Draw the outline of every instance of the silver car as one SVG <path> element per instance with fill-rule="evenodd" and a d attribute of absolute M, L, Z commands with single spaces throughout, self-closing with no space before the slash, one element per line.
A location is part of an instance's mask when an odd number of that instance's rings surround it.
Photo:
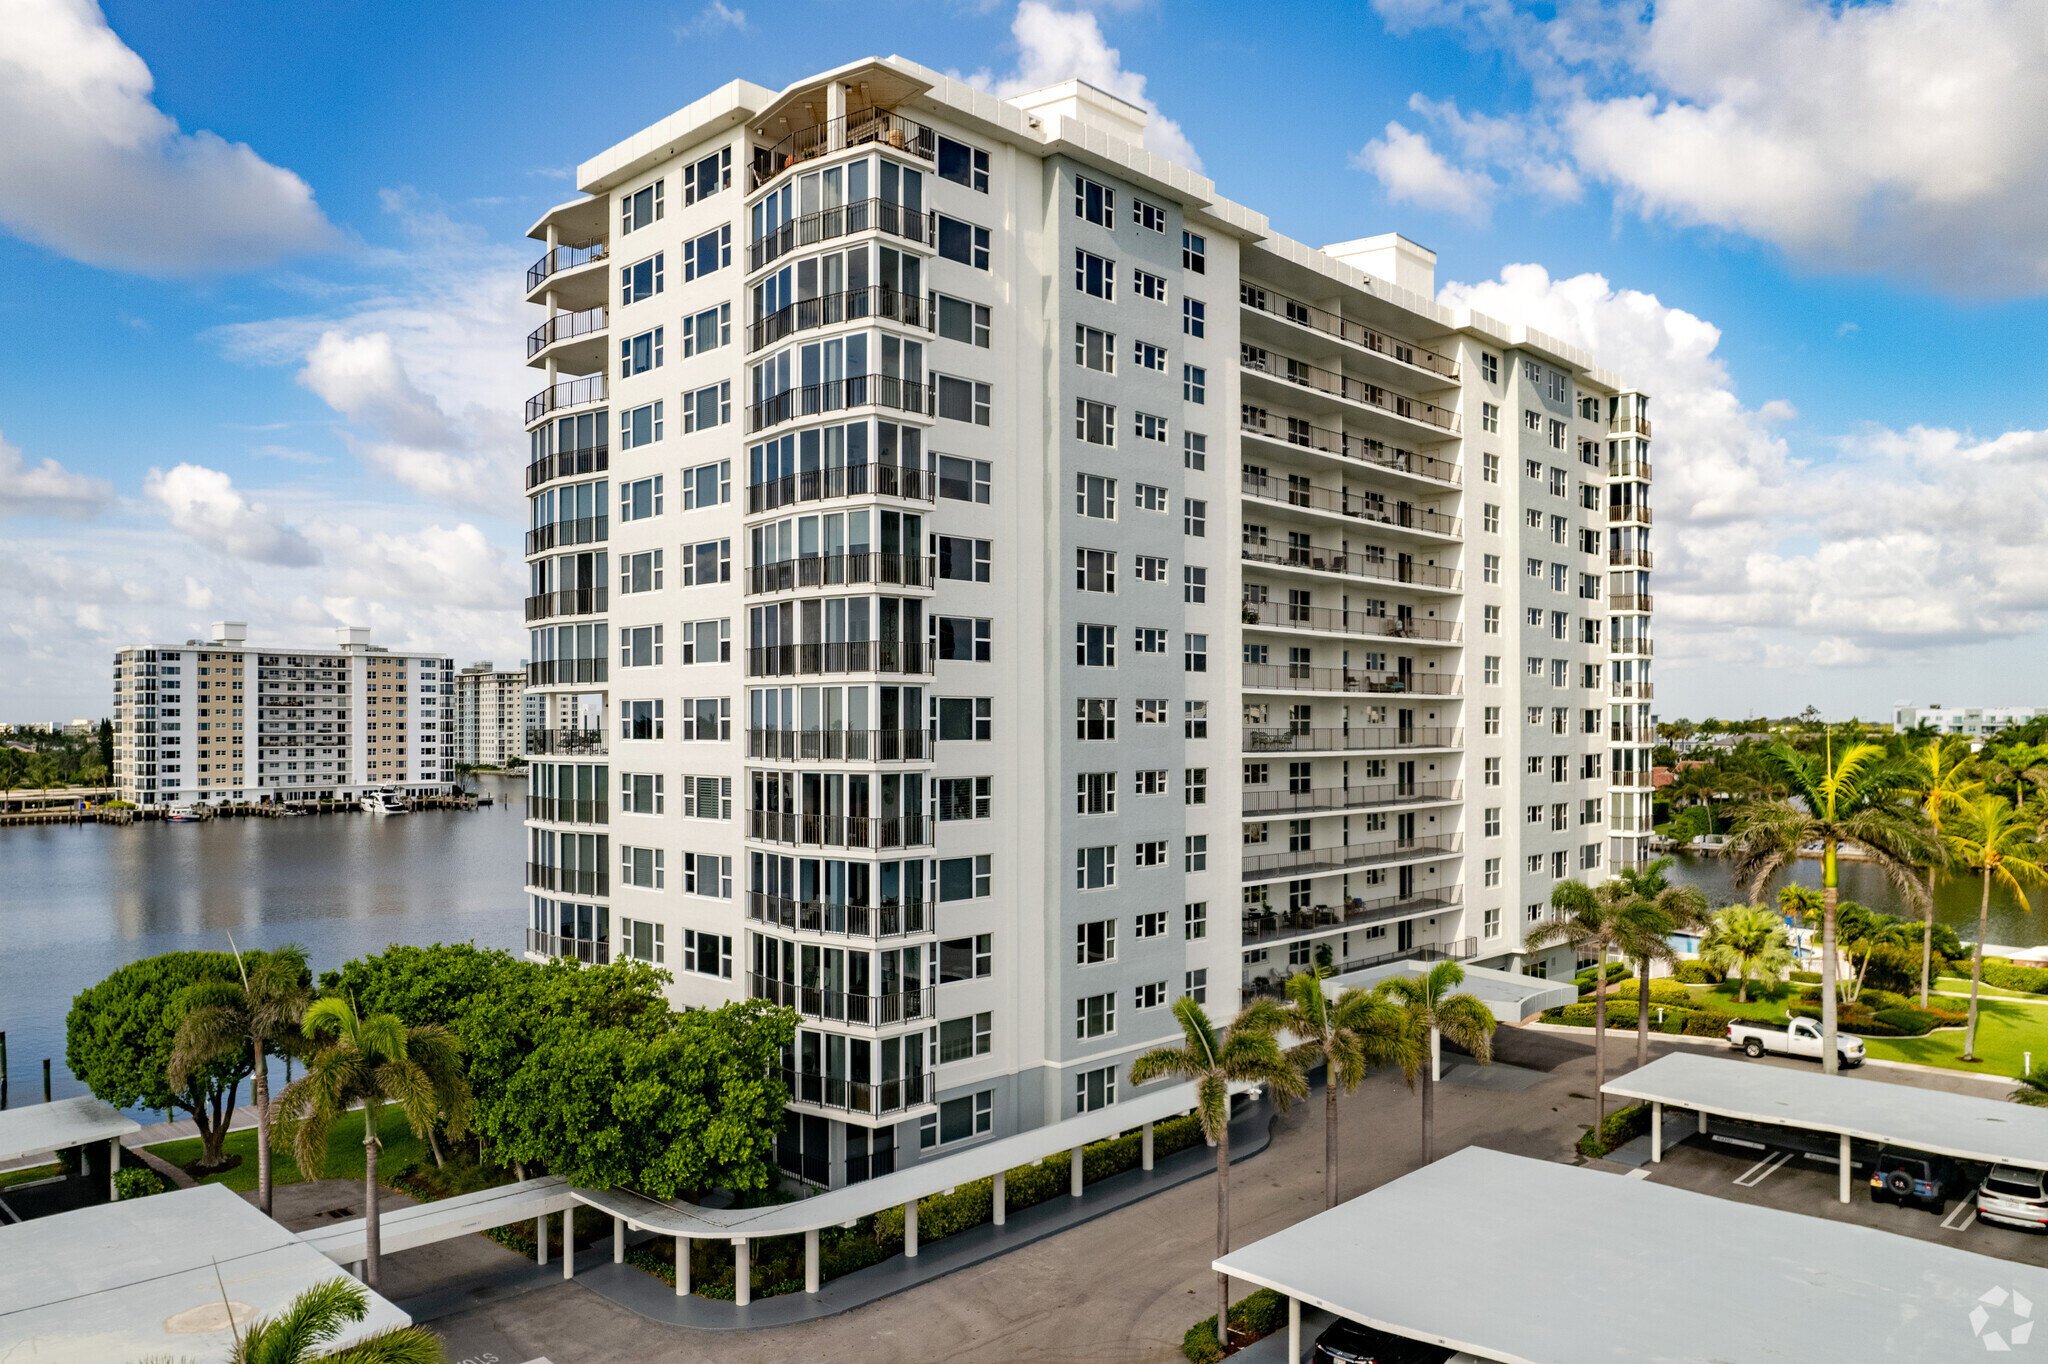
<path fill-rule="evenodd" d="M 1977 1215 L 1980 1220 L 2033 1230 L 2048 1230 L 2048 1172 L 2003 1165 L 1994 1166 L 1978 1190 L 1977 1199 Z"/>

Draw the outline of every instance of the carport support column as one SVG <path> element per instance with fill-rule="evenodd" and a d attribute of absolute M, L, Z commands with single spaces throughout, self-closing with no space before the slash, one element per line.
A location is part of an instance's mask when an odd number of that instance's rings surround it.
<path fill-rule="evenodd" d="M 1847 1205 L 1851 1200 L 1851 1137 L 1845 1133 L 1839 1137 L 1839 1201 Z"/>
<path fill-rule="evenodd" d="M 1147 1122 L 1142 1126 L 1141 1147 L 1141 1170 L 1150 1171 L 1154 1168 L 1154 1123 Z"/>
<path fill-rule="evenodd" d="M 622 1264 L 625 1258 L 626 1238 L 626 1225 L 623 1218 L 614 1216 L 613 1239 L 614 1264 Z"/>
<path fill-rule="evenodd" d="M 116 1137 L 109 1140 L 110 1163 L 109 1184 L 111 1201 L 119 1201 L 118 1174 L 121 1168 L 122 1150 L 120 1139 Z"/>
<path fill-rule="evenodd" d="M 1070 1193 L 1072 1197 L 1079 1198 L 1083 1196 L 1084 1186 L 1084 1148 L 1077 1146 L 1070 1151 Z"/>
<path fill-rule="evenodd" d="M 903 1253 L 906 1258 L 915 1258 L 918 1253 L 918 1203 L 914 1199 L 904 1204 L 904 1249 Z"/>
<path fill-rule="evenodd" d="M 735 1305 L 742 1307 L 748 1306 L 751 1298 L 751 1267 L 750 1240 L 745 1237 L 732 1238 L 735 1250 Z"/>
<path fill-rule="evenodd" d="M 563 1279 L 568 1280 L 574 1278 L 573 1208 L 565 1208 L 561 1213 L 562 1231 L 562 1249 Z"/>
<path fill-rule="evenodd" d="M 544 1266 L 548 1261 L 548 1234 L 546 1213 L 541 1213 L 536 1219 L 535 1235 L 536 1239 L 536 1264 Z"/>
<path fill-rule="evenodd" d="M 1697 1134 L 1701 1136 L 1707 1136 L 1708 1116 L 1706 1110 L 1702 1109 L 1696 1112 Z"/>
<path fill-rule="evenodd" d="M 1297 1364 L 1301 1357 L 1301 1308 L 1299 1299 L 1291 1296 L 1288 1299 L 1288 1364 Z"/>
<path fill-rule="evenodd" d="M 678 1234 L 675 1239 L 675 1274 L 676 1296 L 687 1297 L 691 1291 L 690 1279 L 691 1275 L 690 1250 L 692 1243 L 691 1238 Z"/>
<path fill-rule="evenodd" d="M 993 1176 L 992 1187 L 992 1217 L 993 1225 L 1000 1226 L 1005 1225 L 1007 1196 L 1006 1185 L 1006 1171 L 999 1171 Z"/>
<path fill-rule="evenodd" d="M 807 1294 L 817 1295 L 821 1287 L 821 1230 L 813 1228 L 805 1232 L 805 1290 Z"/>
<path fill-rule="evenodd" d="M 1663 1104 L 1659 1101 L 1652 1101 L 1650 1130 L 1651 1144 L 1651 1159 L 1653 1163 L 1661 1163 L 1663 1150 Z"/>

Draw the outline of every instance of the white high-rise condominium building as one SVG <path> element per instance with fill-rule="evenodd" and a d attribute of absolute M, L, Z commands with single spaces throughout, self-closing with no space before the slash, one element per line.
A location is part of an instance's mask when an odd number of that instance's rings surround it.
<path fill-rule="evenodd" d="M 1974 738 L 1984 738 L 2026 723 L 2048 712 L 2034 707 L 1966 707 L 1948 708 L 1938 702 L 1923 706 L 1901 704 L 1895 708 L 1894 730 L 1903 733 L 1925 725 L 1944 735 L 1959 735 Z"/>
<path fill-rule="evenodd" d="M 467 765 L 501 767 L 524 755 L 526 723 L 525 693 L 526 675 L 525 670 L 496 670 L 489 661 L 466 666 L 456 674 L 456 762 Z"/>
<path fill-rule="evenodd" d="M 453 789 L 455 756 L 453 660 L 436 655 L 395 652 L 370 644 L 367 628 L 341 627 L 334 647 L 284 648 L 251 646 L 245 623 L 220 622 L 208 640 L 122 649 L 115 657 L 115 781 L 121 798 L 143 806 L 357 799 L 366 790 L 389 786 L 408 796 L 440 795 Z"/>
<path fill-rule="evenodd" d="M 1640 400 L 1561 342 L 1433 302 L 1433 255 L 1391 234 L 1318 251 L 1285 238 L 1196 173 L 1140 149 L 1144 112 L 1079 82 L 1006 102 L 893 56 L 860 62 L 777 91 L 735 81 L 582 165 L 582 198 L 544 214 L 527 296 L 547 314 L 526 344 L 547 383 L 529 403 L 531 684 L 545 700 L 531 750 L 529 950 L 596 962 L 627 954 L 663 964 L 683 1005 L 757 995 L 800 1011 L 784 1164 L 831 1184 L 1117 1101 L 1135 1053 L 1178 1034 L 1169 1003 L 1190 994 L 1227 1018 L 1247 990 L 1304 963 L 1430 953 L 1537 971 L 1570 967 L 1569 953 L 1524 954 L 1522 936 L 1562 877 L 1602 878 L 1644 821 L 1618 818 L 1613 744 L 1642 735 L 1648 619 L 1606 600 L 1610 557 L 1640 551 L 1645 466 L 1618 435 Z M 1624 674 L 1607 641 L 1622 628 L 1637 642 Z"/>

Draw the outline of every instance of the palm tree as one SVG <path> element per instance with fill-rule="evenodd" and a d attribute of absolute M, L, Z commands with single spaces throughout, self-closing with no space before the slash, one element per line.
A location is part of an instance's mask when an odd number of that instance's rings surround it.
<path fill-rule="evenodd" d="M 1747 1003 L 1747 988 L 1752 974 L 1774 980 L 1793 963 L 1786 930 L 1776 914 L 1757 906 L 1730 906 L 1715 914 L 1700 947 L 1701 960 L 1726 975 L 1735 975 L 1739 978 L 1738 1002 Z"/>
<path fill-rule="evenodd" d="M 1288 1059 L 1304 1074 L 1318 1064 L 1326 1066 L 1326 1131 L 1325 1180 L 1326 1208 L 1338 1203 L 1338 1089 L 1352 1093 L 1370 1070 L 1396 1064 L 1412 1075 L 1415 1068 L 1413 1041 L 1399 1009 L 1383 996 L 1354 987 L 1332 1001 L 1319 972 L 1301 972 L 1286 981 L 1285 1029 L 1300 1041 L 1288 1052 Z"/>
<path fill-rule="evenodd" d="M 1949 857 L 1958 868 L 1977 873 L 1981 879 L 1980 909 L 1972 958 L 1971 989 L 1962 1060 L 1977 1061 L 1974 1049 L 1979 1015 L 1979 1000 L 1990 894 L 1994 880 L 2011 894 L 2023 912 L 2031 909 L 2022 883 L 2040 884 L 2048 880 L 2048 853 L 2038 841 L 2039 819 L 2015 807 L 2005 797 L 1983 793 L 1965 802 L 1951 817 L 1943 838 Z"/>
<path fill-rule="evenodd" d="M 2019 1079 L 2017 1086 L 2011 1097 L 2013 1101 L 2027 1106 L 2048 1107 L 2048 1063 L 2043 1063 Z"/>
<path fill-rule="evenodd" d="M 185 1012 L 178 1025 L 168 1070 L 173 1088 L 182 1088 L 189 1074 L 225 1052 L 248 1047 L 253 1057 L 252 1096 L 257 1118 L 258 1206 L 266 1216 L 272 1213 L 273 1192 L 268 1059 L 295 1032 L 311 1000 L 310 973 L 303 949 L 291 944 L 275 951 L 251 954 L 253 963 L 234 949 L 240 981 L 205 980 L 185 991 Z"/>
<path fill-rule="evenodd" d="M 1635 962 L 1638 988 L 1637 1067 L 1646 1065 L 1650 998 L 1649 979 L 1651 961 L 1673 961 L 1676 955 L 1667 940 L 1672 932 L 1702 928 L 1709 912 L 1706 897 L 1696 886 L 1671 886 L 1664 875 L 1675 859 L 1664 857 L 1639 867 L 1627 867 L 1616 871 L 1614 879 L 1623 885 L 1627 898 L 1617 922 L 1617 946 L 1623 956 Z"/>
<path fill-rule="evenodd" d="M 1907 753 L 1906 766 L 1912 777 L 1904 792 L 1918 803 L 1938 841 L 1943 819 L 1965 800 L 1983 790 L 1983 782 L 1974 776 L 1976 764 L 1966 740 L 1957 735 L 1914 744 Z M 1938 863 L 1930 861 L 1926 870 L 1928 895 L 1924 904 L 1919 996 L 1922 1009 L 1928 1006 L 1930 993 L 1935 880 L 1939 871 Z"/>
<path fill-rule="evenodd" d="M 359 1016 L 350 997 L 333 995 L 315 1000 L 305 1011 L 301 1031 L 316 1046 L 304 1075 L 287 1086 L 279 1098 L 276 1119 L 277 1140 L 290 1145 L 301 1172 L 310 1178 L 322 1166 L 331 1127 L 358 1103 L 364 1108 L 366 1281 L 373 1289 L 378 1283 L 380 1254 L 377 1165 L 381 1144 L 378 1133 L 381 1109 L 394 1102 L 403 1110 L 415 1135 L 425 1135 L 436 1121 L 445 1118 L 451 1136 L 460 1137 L 465 1131 L 471 1103 L 469 1088 L 460 1071 L 458 1039 L 442 1025 L 407 1026 L 393 1013 Z"/>
<path fill-rule="evenodd" d="M 48 754 L 39 752 L 28 758 L 25 767 L 25 783 L 31 789 L 47 790 L 54 789 L 59 783 L 59 768 L 54 758 Z"/>
<path fill-rule="evenodd" d="M 1594 889 L 1572 879 L 1557 884 L 1550 899 L 1554 915 L 1524 937 L 1527 948 L 1539 949 L 1562 943 L 1571 945 L 1580 959 L 1590 956 L 1597 960 L 1594 989 L 1595 1011 L 1595 1082 L 1596 1133 L 1604 1126 L 1605 1038 L 1607 1015 L 1608 982 L 1605 969 L 1608 956 L 1621 948 L 1617 920 L 1628 899 L 1624 883 L 1613 879 Z"/>
<path fill-rule="evenodd" d="M 1496 1025 L 1495 1017 L 1475 997 L 1455 991 L 1464 981 L 1464 969 L 1454 961 L 1441 961 L 1419 974 L 1398 974 L 1380 982 L 1376 990 L 1401 1008 L 1410 1042 L 1398 1059 L 1411 1080 L 1418 1069 L 1423 1075 L 1421 1114 L 1422 1162 L 1426 1165 L 1433 1160 L 1434 1093 L 1439 1039 L 1446 1038 L 1470 1053 L 1481 1065 L 1491 1062 L 1491 1038 Z"/>
<path fill-rule="evenodd" d="M 1797 859 L 1804 844 L 1822 844 L 1822 1063 L 1826 1074 L 1839 1072 L 1836 916 L 1839 894 L 1839 845 L 1855 842 L 1903 896 L 1918 907 L 1928 893 L 1915 868 L 1939 856 L 1935 840 L 1926 833 L 1921 812 L 1905 802 L 1905 779 L 1878 744 L 1860 741 L 1847 744 L 1838 758 L 1830 735 L 1821 754 L 1805 754 L 1782 742 L 1772 744 L 1765 755 L 1793 792 L 1794 801 L 1759 799 L 1745 806 L 1734 821 L 1730 844 L 1735 879 L 1754 903 L 1772 878 Z"/>
<path fill-rule="evenodd" d="M 239 1336 L 228 1364 L 309 1364 L 316 1359 L 328 1364 L 445 1364 L 446 1356 L 439 1338 L 428 1328 L 413 1325 L 373 1333 L 340 1350 L 316 1355 L 315 1349 L 338 1336 L 346 1325 L 364 1320 L 368 1309 L 368 1290 L 344 1277 L 316 1284 L 298 1295 L 279 1316 L 254 1320 Z"/>
<path fill-rule="evenodd" d="M 1217 1163 L 1217 1259 L 1228 1253 L 1230 1238 L 1229 1205 L 1229 1149 L 1230 1085 L 1237 1084 L 1265 1085 L 1282 1109 L 1307 1092 L 1306 1080 L 1281 1051 L 1275 1035 L 1288 1022 L 1284 1010 L 1272 999 L 1257 999 L 1240 1013 L 1226 1034 L 1219 1033 L 1199 1004 L 1186 995 L 1174 1001 L 1173 1012 L 1184 1032 L 1184 1045 L 1157 1048 L 1134 1059 L 1128 1076 L 1133 1087 L 1172 1077 L 1195 1082 L 1197 1117 L 1206 1138 L 1215 1146 Z M 1228 1349 L 1229 1276 L 1219 1271 L 1218 1343 Z"/>

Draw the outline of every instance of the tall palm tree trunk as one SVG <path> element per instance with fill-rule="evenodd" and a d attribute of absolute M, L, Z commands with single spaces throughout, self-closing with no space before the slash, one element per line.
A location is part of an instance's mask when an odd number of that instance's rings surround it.
<path fill-rule="evenodd" d="M 377 1136 L 375 1105 L 366 1105 L 365 1110 L 365 1186 L 366 1284 L 374 1290 L 379 1284 L 380 1230 L 379 1189 L 377 1174 L 380 1143 Z"/>
<path fill-rule="evenodd" d="M 1607 985 L 1605 973 L 1605 947 L 1598 954 L 1595 990 L 1595 1056 L 1596 1078 L 1595 1087 L 1596 1121 L 1594 1128 L 1597 1141 L 1599 1132 L 1604 1131 L 1604 1085 L 1606 1078 L 1605 1034 L 1607 1023 Z"/>
<path fill-rule="evenodd" d="M 1217 1259 L 1221 1260 L 1228 1253 L 1230 1245 L 1229 1172 L 1229 1101 L 1226 1091 L 1223 1113 L 1216 1144 L 1217 1176 Z M 1219 1309 L 1217 1317 L 1218 1342 L 1227 1350 L 1229 1345 L 1228 1331 L 1229 1275 L 1219 1270 L 1217 1280 Z"/>
<path fill-rule="evenodd" d="M 1334 1063 L 1326 1061 L 1326 1172 L 1325 1179 L 1326 1207 L 1335 1207 L 1338 1201 L 1338 1119 L 1337 1088 Z"/>
<path fill-rule="evenodd" d="M 1638 1005 L 1636 1063 L 1639 1070 L 1647 1064 L 1647 1040 L 1649 1021 L 1650 992 L 1648 975 L 1650 967 L 1649 959 L 1645 957 L 1637 961 L 1638 984 Z"/>
<path fill-rule="evenodd" d="M 1835 1076 L 1839 1070 L 1837 1047 L 1838 1023 L 1838 998 L 1837 910 L 1839 895 L 1837 845 L 1832 839 L 1824 844 L 1823 864 L 1822 987 L 1822 1062 L 1824 1073 Z"/>
<path fill-rule="evenodd" d="M 1919 1005 L 1923 1010 L 1929 1007 L 1932 949 L 1932 932 L 1935 912 L 1934 897 L 1936 874 L 1931 867 L 1928 873 L 1928 899 L 1923 920 L 1923 937 L 1920 976 Z"/>
<path fill-rule="evenodd" d="M 1979 1016 L 1979 999 L 1985 943 L 1988 932 L 1988 910 L 1991 882 L 1991 872 L 1988 864 L 1982 872 L 1982 889 L 1977 929 L 1977 937 L 1972 956 L 1972 972 L 1970 998 L 1962 1060 L 1976 1061 L 1975 1046 Z"/>
<path fill-rule="evenodd" d="M 1424 1066 L 1421 1102 L 1421 1130 L 1422 1164 L 1426 1166 L 1433 1162 L 1433 1150 L 1434 1094 L 1436 1082 L 1435 1051 L 1435 1034 L 1433 1029 L 1431 1035 L 1432 1044 L 1430 1061 Z"/>
<path fill-rule="evenodd" d="M 265 1216 L 271 1216 L 273 1209 L 273 1161 L 270 1132 L 270 1101 L 265 1052 L 262 1042 L 253 1042 L 254 1070 L 252 1077 L 252 1100 L 256 1115 L 256 1133 L 259 1193 L 258 1207 Z"/>

